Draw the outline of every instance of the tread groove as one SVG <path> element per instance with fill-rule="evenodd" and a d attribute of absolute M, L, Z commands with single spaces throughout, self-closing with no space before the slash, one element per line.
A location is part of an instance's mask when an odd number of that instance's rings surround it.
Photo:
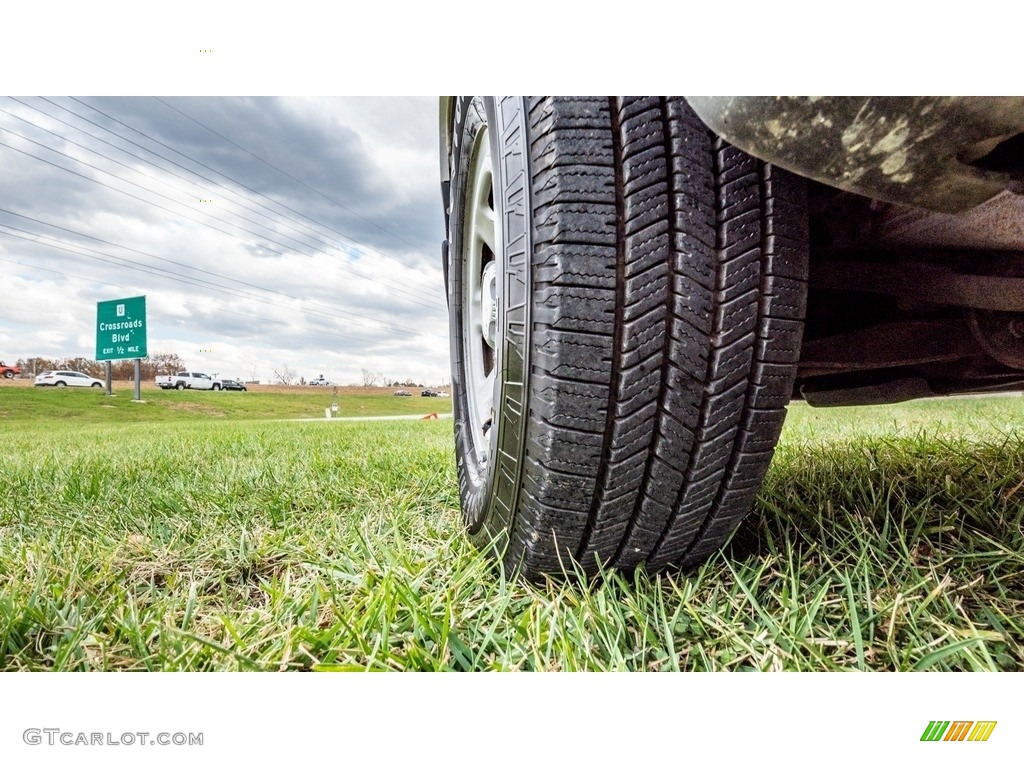
<path fill-rule="evenodd" d="M 621 357 L 619 353 L 623 338 L 626 269 L 625 256 L 625 184 L 622 177 L 623 145 L 621 134 L 620 105 L 614 97 L 609 99 L 615 177 L 616 239 L 615 278 L 615 319 L 612 346 L 612 369 L 606 409 L 601 458 L 597 473 L 597 479 L 591 500 L 588 520 L 575 554 L 576 562 L 583 564 L 600 510 L 602 498 L 602 489 L 607 485 L 615 425 L 615 399 L 619 390 L 621 373 Z"/>

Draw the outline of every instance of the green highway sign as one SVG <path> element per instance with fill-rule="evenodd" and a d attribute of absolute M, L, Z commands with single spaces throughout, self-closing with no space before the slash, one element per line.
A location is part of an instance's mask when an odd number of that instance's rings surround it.
<path fill-rule="evenodd" d="M 145 296 L 97 302 L 96 361 L 103 361 L 142 358 L 147 356 L 147 334 Z"/>

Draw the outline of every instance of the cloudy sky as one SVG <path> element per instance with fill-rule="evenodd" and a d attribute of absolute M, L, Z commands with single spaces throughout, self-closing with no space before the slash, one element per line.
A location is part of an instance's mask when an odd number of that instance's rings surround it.
<path fill-rule="evenodd" d="M 95 356 L 96 301 L 146 295 L 150 352 L 176 352 L 191 369 L 269 381 L 285 366 L 308 379 L 321 374 L 339 383 L 361 382 L 364 370 L 436 385 L 448 379 L 447 324 L 439 252 L 444 233 L 438 182 L 437 98 L 0 97 L 0 358 Z"/>

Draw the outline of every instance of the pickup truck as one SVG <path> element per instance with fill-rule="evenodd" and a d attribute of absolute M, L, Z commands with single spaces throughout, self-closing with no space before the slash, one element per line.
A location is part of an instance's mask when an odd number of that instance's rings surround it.
<path fill-rule="evenodd" d="M 0 361 L 0 375 L 7 379 L 11 379 L 20 374 L 22 370 L 17 365 L 13 366 L 8 366 L 3 363 L 3 361 Z"/>
<path fill-rule="evenodd" d="M 170 375 L 157 376 L 155 382 L 162 389 L 174 389 L 181 390 L 185 389 L 206 390 L 212 390 L 216 391 L 222 389 L 221 380 L 213 378 L 206 373 L 188 372 L 183 371 Z"/>

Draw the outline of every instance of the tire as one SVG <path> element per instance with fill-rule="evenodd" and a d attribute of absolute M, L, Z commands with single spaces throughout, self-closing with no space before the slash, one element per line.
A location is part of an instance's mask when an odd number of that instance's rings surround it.
<path fill-rule="evenodd" d="M 713 136 L 681 98 L 475 98 L 462 99 L 455 104 L 446 245 L 453 371 L 453 411 L 461 506 L 469 537 L 529 578 L 645 565 L 649 570 L 698 564 L 719 549 L 751 509 L 778 439 L 793 386 L 806 306 L 807 238 L 806 190 L 802 180 L 744 154 Z"/>
<path fill-rule="evenodd" d="M 60 387 L 65 387 L 67 386 L 66 382 L 63 381 L 59 381 L 55 383 L 55 386 Z"/>
<path fill-rule="evenodd" d="M 3 373 L 4 378 L 9 379 L 13 379 L 15 374 L 14 375 L 13 371 L 8 370 Z"/>
<path fill-rule="evenodd" d="M 184 390 L 186 385 L 182 382 L 177 382 L 175 385 L 175 389 L 180 390 Z"/>
<path fill-rule="evenodd" d="M 222 387 L 218 384 L 214 384 L 212 387 L 212 390 L 215 391 L 219 391 L 221 388 Z"/>
<path fill-rule="evenodd" d="M 92 388 L 102 388 L 103 386 L 102 384 L 98 383 L 94 383 L 89 386 Z"/>

